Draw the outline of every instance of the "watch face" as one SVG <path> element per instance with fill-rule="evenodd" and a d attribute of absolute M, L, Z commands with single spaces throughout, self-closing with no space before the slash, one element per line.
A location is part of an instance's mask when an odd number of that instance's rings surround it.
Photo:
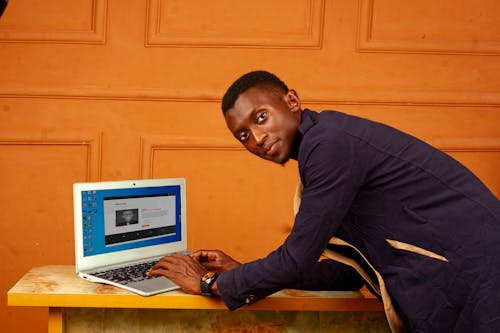
<path fill-rule="evenodd" d="M 207 272 L 204 276 L 203 274 L 202 281 L 206 281 L 213 278 L 215 276 L 215 272 Z"/>

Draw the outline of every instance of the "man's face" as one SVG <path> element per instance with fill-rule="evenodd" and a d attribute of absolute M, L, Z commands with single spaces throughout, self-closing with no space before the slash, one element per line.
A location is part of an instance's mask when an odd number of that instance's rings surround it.
<path fill-rule="evenodd" d="M 292 152 L 294 140 L 300 123 L 300 101 L 295 91 L 291 90 L 285 94 L 277 90 L 268 90 L 264 88 L 253 87 L 249 89 L 240 95 L 235 102 L 234 107 L 228 110 L 225 116 L 226 124 L 237 140 L 241 142 L 248 151 L 260 157 L 276 163 L 283 164 L 289 159 Z"/>
<path fill-rule="evenodd" d="M 131 211 L 125 211 L 122 213 L 122 217 L 123 219 L 126 223 L 130 223 L 132 220 L 134 216 L 133 212 Z"/>

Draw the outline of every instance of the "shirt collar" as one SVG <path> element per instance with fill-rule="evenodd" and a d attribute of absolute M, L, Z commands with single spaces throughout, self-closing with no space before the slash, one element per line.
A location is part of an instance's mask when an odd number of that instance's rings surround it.
<path fill-rule="evenodd" d="M 292 159 L 297 159 L 300 145 L 303 137 L 307 131 L 315 125 L 317 116 L 318 114 L 314 111 L 307 109 L 303 109 L 301 116 L 301 122 L 299 125 L 297 134 L 295 140 L 291 156 Z"/>

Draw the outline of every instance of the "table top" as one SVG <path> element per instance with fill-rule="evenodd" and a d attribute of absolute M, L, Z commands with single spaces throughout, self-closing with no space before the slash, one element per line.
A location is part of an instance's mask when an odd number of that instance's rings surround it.
<path fill-rule="evenodd" d="M 207 297 L 187 294 L 180 290 L 172 291 L 149 297 L 144 297 L 113 286 L 87 281 L 77 276 L 74 265 L 51 265 L 32 268 L 8 291 L 8 306 L 67 307 L 125 308 L 195 309 L 227 309 L 221 299 L 217 297 Z M 243 307 L 240 309 L 257 310 L 329 311 L 383 311 L 383 306 L 376 298 L 368 296 L 358 291 L 309 291 L 286 289 L 272 295 L 252 305 Z"/>

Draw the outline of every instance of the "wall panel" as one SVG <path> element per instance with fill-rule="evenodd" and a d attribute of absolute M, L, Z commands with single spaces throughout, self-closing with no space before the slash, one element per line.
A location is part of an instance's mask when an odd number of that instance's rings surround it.
<path fill-rule="evenodd" d="M 0 23 L 0 42 L 22 42 L 65 43 L 82 43 L 101 44 L 105 42 L 106 24 L 106 14 L 107 0 L 81 0 L 68 2 L 62 1 L 19 0 L 10 2 L 8 9 L 8 13 Z"/>
<path fill-rule="evenodd" d="M 55 263 L 74 264 L 74 255 L 73 228 L 71 222 L 73 214 L 72 205 L 72 184 L 76 179 L 85 180 L 95 179 L 93 174 L 98 168 L 98 148 L 92 147 L 93 143 L 85 139 L 75 140 L 34 140 L 1 136 L 0 141 L 0 199 L 2 203 L 0 213 L 0 226 L 2 231 L 0 246 L 3 262 L 7 264 L 0 267 L 0 273 L 2 277 L 0 301 L 5 305 L 7 291 L 30 267 Z M 17 312 L 12 307 L 3 311 L 12 321 L 7 323 L 7 332 L 19 329 L 12 326 L 16 321 L 20 323 L 28 317 L 33 318 L 33 324 L 45 325 L 47 312 L 40 309 Z"/>
<path fill-rule="evenodd" d="M 152 46 L 231 47 L 249 47 L 264 48 L 268 47 L 301 48 L 317 48 L 321 46 L 324 12 L 324 0 L 283 0 L 270 2 L 262 0 L 235 5 L 233 1 L 227 0 L 207 3 L 194 1 L 195 6 L 186 5 L 186 1 L 162 0 L 149 0 L 146 45 Z M 300 19 L 291 20 L 292 16 Z"/>
<path fill-rule="evenodd" d="M 498 4 L 491 0 L 471 1 L 473 0 L 463 1 L 458 5 L 445 1 L 420 1 L 409 6 L 403 2 L 395 0 L 361 0 L 358 50 L 369 52 L 397 52 L 449 54 L 496 55 L 500 54 L 500 24 L 497 19 L 498 9 Z"/>

